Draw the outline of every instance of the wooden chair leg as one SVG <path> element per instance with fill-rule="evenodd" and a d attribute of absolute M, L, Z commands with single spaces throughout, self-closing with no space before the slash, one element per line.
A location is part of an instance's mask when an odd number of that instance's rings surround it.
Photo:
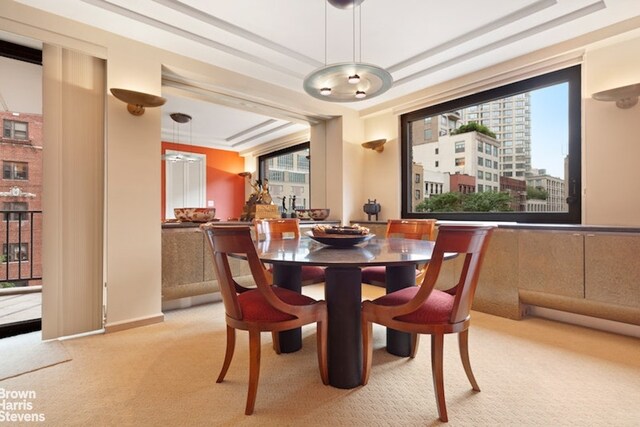
<path fill-rule="evenodd" d="M 431 353 L 432 371 L 434 387 L 434 391 L 436 396 L 436 401 L 440 420 L 444 422 L 448 421 L 445 398 L 443 372 L 443 354 L 444 334 L 431 334 Z"/>
<path fill-rule="evenodd" d="M 279 336 L 279 332 L 272 332 L 272 336 L 273 348 L 276 354 L 281 354 L 281 350 Z"/>
<path fill-rule="evenodd" d="M 235 347 L 236 335 L 235 329 L 227 325 L 227 339 L 225 357 L 222 368 L 216 382 L 219 383 L 223 381 L 225 376 L 227 372 L 233 357 Z"/>
<path fill-rule="evenodd" d="M 411 351 L 410 356 L 411 358 L 415 358 L 419 347 L 420 335 L 416 333 L 412 333 L 414 334 L 411 334 Z"/>
<path fill-rule="evenodd" d="M 327 337 L 328 333 L 327 320 L 321 322 L 317 322 L 317 353 L 320 372 L 321 378 L 324 385 L 326 385 L 329 383 L 328 372 L 327 349 Z"/>
<path fill-rule="evenodd" d="M 258 384 L 260 367 L 260 331 L 256 330 L 250 330 L 249 333 L 250 360 L 249 375 L 249 382 L 245 414 L 250 415 L 253 413 L 255 404 Z"/>
<path fill-rule="evenodd" d="M 463 366 L 467 376 L 472 386 L 473 390 L 480 391 L 480 389 L 474 376 L 471 368 L 468 350 L 468 328 L 458 334 L 459 342 L 459 348 Z"/>
<path fill-rule="evenodd" d="M 362 373 L 361 384 L 365 386 L 368 382 L 372 364 L 373 340 L 372 333 L 373 327 L 372 323 L 362 318 L 361 327 L 362 331 L 363 347 L 363 356 Z"/>

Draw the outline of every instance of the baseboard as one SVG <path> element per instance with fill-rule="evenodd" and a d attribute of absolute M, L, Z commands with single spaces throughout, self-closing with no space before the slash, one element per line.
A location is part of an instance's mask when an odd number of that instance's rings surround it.
<path fill-rule="evenodd" d="M 112 323 L 105 326 L 105 332 L 110 333 L 138 327 L 145 326 L 157 323 L 160 323 L 164 321 L 164 314 L 160 313 L 160 314 L 143 318 L 135 319 Z"/>
<path fill-rule="evenodd" d="M 163 301 L 162 304 L 162 310 L 165 311 L 188 308 L 194 306 L 213 302 L 217 302 L 221 301 L 221 296 L 219 292 L 211 293 L 188 297 L 185 297 L 173 300 Z"/>
<path fill-rule="evenodd" d="M 640 338 L 640 326 L 632 324 L 625 323 L 604 319 L 578 314 L 542 307 L 530 305 L 526 305 L 526 311 L 527 315 L 539 317 L 571 324 L 577 325 L 608 332 Z"/>

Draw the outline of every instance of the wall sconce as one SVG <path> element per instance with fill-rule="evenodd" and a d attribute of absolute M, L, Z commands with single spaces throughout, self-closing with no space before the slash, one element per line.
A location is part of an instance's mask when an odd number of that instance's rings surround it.
<path fill-rule="evenodd" d="M 111 88 L 110 91 L 116 98 L 128 104 L 127 109 L 132 115 L 137 116 L 143 115 L 146 107 L 158 107 L 164 105 L 166 101 L 166 99 L 162 97 L 154 95 L 123 89 L 115 88 Z"/>
<path fill-rule="evenodd" d="M 622 109 L 627 109 L 632 107 L 638 103 L 638 97 L 640 94 L 640 83 L 639 83 L 594 93 L 592 96 L 593 99 L 601 101 L 616 101 L 616 106 Z"/>
<path fill-rule="evenodd" d="M 369 149 L 371 149 L 381 154 L 384 150 L 384 144 L 386 143 L 386 139 L 377 139 L 379 140 L 374 140 L 366 142 L 361 144 L 364 148 Z"/>

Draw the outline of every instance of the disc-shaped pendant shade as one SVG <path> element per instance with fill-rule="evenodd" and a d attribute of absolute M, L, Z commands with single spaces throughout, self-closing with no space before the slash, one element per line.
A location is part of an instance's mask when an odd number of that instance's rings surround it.
<path fill-rule="evenodd" d="M 371 64 L 352 62 L 350 63 L 341 63 L 329 65 L 315 70 L 304 79 L 303 88 L 309 95 L 325 101 L 340 102 L 353 102 L 374 97 L 387 91 L 393 85 L 393 79 L 390 73 L 382 68 Z M 349 82 L 350 77 L 359 76 L 359 81 L 355 84 Z"/>

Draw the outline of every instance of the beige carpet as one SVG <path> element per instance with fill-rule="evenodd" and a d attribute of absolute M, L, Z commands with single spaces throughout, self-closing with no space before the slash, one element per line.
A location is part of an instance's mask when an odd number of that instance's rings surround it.
<path fill-rule="evenodd" d="M 69 353 L 65 350 L 63 344 L 57 341 L 51 341 L 45 342 L 41 341 L 41 334 L 39 331 L 31 333 L 0 339 L 0 381 L 6 379 L 41 369 L 71 360 Z"/>
<path fill-rule="evenodd" d="M 313 327 L 303 329 L 304 349 L 295 354 L 275 355 L 268 334 L 263 335 L 262 369 L 255 412 L 252 416 L 243 416 L 247 387 L 248 347 L 246 334 L 240 334 L 235 357 L 224 384 L 214 383 L 223 359 L 225 341 L 222 303 L 214 303 L 189 309 L 168 312 L 164 323 L 121 332 L 66 341 L 64 345 L 74 359 L 70 362 L 3 381 L 0 387 L 9 390 L 35 390 L 32 412 L 45 415 L 47 425 L 63 426 L 419 426 L 439 424 L 432 386 L 428 340 L 423 340 L 418 357 L 414 360 L 394 357 L 383 351 L 384 330 L 377 328 L 372 376 L 367 386 L 346 391 L 322 385 L 317 370 Z M 639 426 L 640 415 L 640 340 L 540 319 L 514 321 L 474 312 L 470 337 L 471 361 L 482 392 L 471 391 L 459 359 L 455 337 L 447 337 L 445 344 L 445 388 L 451 426 Z"/>

